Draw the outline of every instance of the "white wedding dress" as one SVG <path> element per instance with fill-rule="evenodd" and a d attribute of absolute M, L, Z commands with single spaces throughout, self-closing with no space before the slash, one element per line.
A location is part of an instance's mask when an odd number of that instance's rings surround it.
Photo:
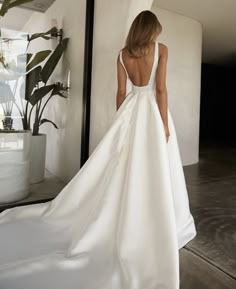
<path fill-rule="evenodd" d="M 170 136 L 167 144 L 164 127 L 155 97 L 155 74 L 158 63 L 158 44 L 156 44 L 154 62 L 148 86 L 134 86 L 116 113 L 109 129 L 85 164 L 54 200 L 49 202 L 8 209 L 0 214 L 0 289 L 175 289 L 179 289 L 179 249 L 196 236 L 194 220 L 190 212 L 189 203 L 173 120 L 168 110 L 168 117 Z M 120 59 L 123 65 L 122 56 L 120 52 Z"/>

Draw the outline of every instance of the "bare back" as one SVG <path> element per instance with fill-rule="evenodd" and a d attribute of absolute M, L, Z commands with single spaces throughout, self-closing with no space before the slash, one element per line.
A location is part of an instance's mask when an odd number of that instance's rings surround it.
<path fill-rule="evenodd" d="M 127 79 L 131 82 L 132 86 L 132 90 L 143 89 L 155 89 L 156 93 L 157 101 L 159 95 L 159 104 L 161 99 L 167 99 L 166 77 L 166 73 L 168 54 L 168 50 L 167 46 L 163 44 L 156 41 L 157 42 L 150 42 L 149 49 L 145 55 L 139 58 L 134 58 L 129 56 L 127 52 L 127 47 L 123 48 L 120 52 L 117 59 L 117 79 L 118 83 L 117 94 L 117 109 L 124 100 L 126 96 L 126 91 Z"/>
<path fill-rule="evenodd" d="M 139 58 L 133 58 L 129 56 L 127 52 L 127 48 L 123 48 L 122 51 L 122 55 L 123 61 L 130 79 L 134 86 L 144 86 L 148 84 L 151 74 L 155 56 L 155 44 L 153 41 L 149 46 L 147 54 Z"/>

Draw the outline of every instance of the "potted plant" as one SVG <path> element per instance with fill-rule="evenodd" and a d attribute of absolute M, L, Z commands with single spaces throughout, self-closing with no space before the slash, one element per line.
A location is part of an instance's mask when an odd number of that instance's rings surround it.
<path fill-rule="evenodd" d="M 9 90 L 8 83 L 2 83 L 2 88 L 9 92 L 8 98 L 6 102 L 6 95 L 2 93 L 2 100 L 1 105 L 4 112 L 3 122 L 4 128 L 8 128 L 8 132 L 14 133 L 18 132 L 17 136 L 20 136 L 19 132 L 12 128 L 13 120 L 11 116 L 12 108 L 15 107 L 21 117 L 23 132 L 30 132 L 31 139 L 24 138 L 28 145 L 23 146 L 27 151 L 27 153 L 22 154 L 28 158 L 28 170 L 26 167 L 24 170 L 25 175 L 28 174 L 30 167 L 30 182 L 33 183 L 42 181 L 44 177 L 45 163 L 46 139 L 46 135 L 40 134 L 39 129 L 42 124 L 46 123 L 50 123 L 57 129 L 57 125 L 50 120 L 43 118 L 43 113 L 46 106 L 53 96 L 58 95 L 62 97 L 67 97 L 65 92 L 69 89 L 59 82 L 49 84 L 49 79 L 63 54 L 68 44 L 68 38 L 64 39 L 60 38 L 60 42 L 54 51 L 48 50 L 40 51 L 34 54 L 28 53 L 28 49 L 30 42 L 38 38 L 49 40 L 58 35 L 58 29 L 55 27 L 46 32 L 33 34 L 32 36 L 27 35 L 27 47 L 25 52 L 17 55 L 17 61 L 8 66 L 4 61 L 4 55 L 0 53 L 0 63 L 10 78 L 15 78 L 17 89 L 20 93 L 20 104 L 17 104 L 14 97 Z M 4 16 L 10 8 L 32 1 L 9 0 L 5 0 L 0 10 L 0 16 Z M 3 130 L 0 130 L 1 144 L 3 144 Z M 4 39 L 5 42 L 14 41 L 19 39 Z M 2 181 L 6 176 L 0 177 L 0 181 L 2 186 Z M 6 199 L 12 201 L 20 198 L 16 198 Z M 6 195 L 12 195 L 5 189 Z M 0 145 L 0 152 L 5 150 Z M 18 87 L 21 79 L 20 90 Z M 20 179 L 28 179 L 27 176 Z M 13 186 L 17 187 L 17 181 Z M 29 145 L 32 141 L 31 150 Z M 46 62 L 43 66 L 39 64 Z M 7 140 L 5 143 L 10 144 Z M 0 96 L 1 94 L 1 86 L 0 88 Z M 9 182 L 7 187 L 10 187 Z M 21 193 L 21 198 L 24 196 Z M 22 72 L 22 67 L 24 68 Z M 1 195 L 0 200 L 1 203 Z"/>
<path fill-rule="evenodd" d="M 54 96 L 67 97 L 66 93 L 69 87 L 64 86 L 62 82 L 57 82 L 49 84 L 48 82 L 62 56 L 66 49 L 69 39 L 64 37 L 58 44 L 54 51 L 46 50 L 37 52 L 33 58 L 32 54 L 27 54 L 27 61 L 26 84 L 25 97 L 27 104 L 24 119 L 26 127 L 31 127 L 32 117 L 32 113 L 34 113 L 32 127 L 32 146 L 31 150 L 30 179 L 30 183 L 36 183 L 42 181 L 44 178 L 45 163 L 46 147 L 46 134 L 41 134 L 39 130 L 41 125 L 45 123 L 50 123 L 57 129 L 58 129 L 57 125 L 52 121 L 43 117 L 44 111 L 48 103 Z M 28 40 L 29 42 L 39 37 L 47 40 L 52 38 L 50 36 L 55 31 L 55 27 L 44 33 L 38 33 L 31 36 Z M 40 65 L 45 59 L 46 61 L 44 65 Z"/>

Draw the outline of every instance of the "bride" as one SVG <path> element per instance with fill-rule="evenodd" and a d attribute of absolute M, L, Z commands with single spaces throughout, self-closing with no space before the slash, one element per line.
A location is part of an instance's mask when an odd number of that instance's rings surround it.
<path fill-rule="evenodd" d="M 118 89 L 117 94 L 117 111 L 110 127 L 85 164 L 54 200 L 42 204 L 28 205 L 5 210 L 0 215 L 0 289 L 41 289 L 45 288 L 74 289 L 179 289 L 179 249 L 196 236 L 194 220 L 189 209 L 189 202 L 173 119 L 167 105 L 166 71 L 168 55 L 167 46 L 157 41 L 162 28 L 155 14 L 149 11 L 143 11 L 134 19 L 127 37 L 125 46 L 118 55 L 117 66 Z M 130 82 L 132 89 L 127 95 L 126 87 Z"/>

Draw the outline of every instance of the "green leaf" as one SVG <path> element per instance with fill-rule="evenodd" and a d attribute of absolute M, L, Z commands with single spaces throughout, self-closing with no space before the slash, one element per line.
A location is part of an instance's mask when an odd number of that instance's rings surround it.
<path fill-rule="evenodd" d="M 8 9 L 8 5 L 10 4 L 11 0 L 5 0 L 2 4 L 0 11 L 0 16 L 2 16 L 2 17 L 7 13 Z"/>
<path fill-rule="evenodd" d="M 62 93 L 66 91 L 67 93 L 67 87 L 64 87 L 63 83 L 57 82 L 56 84 L 55 82 L 55 86 L 52 92 L 52 95 L 58 95 L 64 98 L 67 98 L 67 96 Z"/>
<path fill-rule="evenodd" d="M 61 92 L 57 92 L 57 96 L 58 95 L 64 98 L 69 98 Z"/>
<path fill-rule="evenodd" d="M 8 9 L 12 8 L 13 7 L 21 5 L 29 2 L 33 2 L 33 0 L 17 0 L 13 1 L 13 0 L 11 2 L 11 4 L 9 4 Z"/>
<path fill-rule="evenodd" d="M 33 91 L 33 90 L 40 80 L 40 75 L 42 68 L 41 66 L 37 66 L 37 67 L 30 71 L 26 76 L 26 82 L 25 95 L 25 99 L 28 100 L 29 100 L 30 97 Z"/>
<path fill-rule="evenodd" d="M 2 6 L 0 10 L 0 16 L 4 16 L 8 11 L 10 9 L 17 6 L 24 4 L 24 3 L 33 2 L 33 0 L 5 0 L 2 5 Z"/>
<path fill-rule="evenodd" d="M 52 121 L 51 121 L 47 119 L 43 119 L 40 121 L 40 125 L 42 125 L 44 123 L 48 122 L 52 124 L 56 129 L 58 129 L 57 125 Z"/>
<path fill-rule="evenodd" d="M 42 36 L 43 39 L 48 40 L 52 39 L 52 37 L 46 36 Z"/>
<path fill-rule="evenodd" d="M 37 33 L 33 34 L 29 37 L 29 41 L 31 41 L 41 37 L 47 40 L 51 39 L 51 37 L 47 37 L 47 35 L 52 35 L 50 34 L 55 33 L 59 30 L 55 27 L 52 28 L 46 32 L 41 33 Z"/>
<path fill-rule="evenodd" d="M 36 66 L 40 63 L 46 59 L 51 52 L 51 50 L 42 50 L 44 51 L 37 52 L 34 57 L 32 61 L 28 64 L 26 70 L 28 71 L 32 69 L 32 68 Z"/>
<path fill-rule="evenodd" d="M 33 106 L 40 100 L 44 97 L 54 88 L 54 84 L 46 86 L 44 86 L 38 89 L 35 89 L 32 95 L 30 95 L 28 100 Z"/>
<path fill-rule="evenodd" d="M 33 55 L 32 53 L 27 53 L 27 64 L 28 64 L 30 60 Z"/>
<path fill-rule="evenodd" d="M 53 72 L 63 54 L 67 46 L 69 39 L 70 38 L 65 38 L 60 42 L 56 48 L 47 61 L 42 70 L 42 74 L 41 72 L 42 77 L 42 81 L 46 84 L 49 78 Z"/>

